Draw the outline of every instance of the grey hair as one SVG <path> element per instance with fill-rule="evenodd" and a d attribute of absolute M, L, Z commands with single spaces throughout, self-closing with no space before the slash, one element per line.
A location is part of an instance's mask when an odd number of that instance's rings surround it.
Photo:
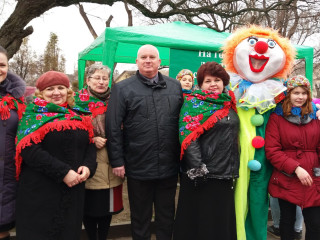
<path fill-rule="evenodd" d="M 97 63 L 95 63 L 93 64 L 88 67 L 86 72 L 87 76 L 87 77 L 91 77 L 97 70 L 105 70 L 110 78 L 111 70 L 108 66 L 104 66 L 104 65 Z"/>

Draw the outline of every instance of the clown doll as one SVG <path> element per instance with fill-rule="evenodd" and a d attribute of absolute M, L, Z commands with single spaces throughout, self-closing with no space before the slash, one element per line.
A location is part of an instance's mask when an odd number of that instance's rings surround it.
<path fill-rule="evenodd" d="M 236 203 L 237 230 L 238 240 L 263 240 L 267 238 L 268 204 L 268 193 L 267 188 L 272 169 L 270 164 L 265 157 L 264 144 L 265 128 L 270 115 L 277 103 L 283 99 L 286 88 L 281 80 L 287 78 L 292 68 L 295 55 L 295 51 L 288 39 L 281 37 L 275 30 L 258 26 L 249 26 L 251 27 L 240 28 L 228 38 L 223 49 L 224 53 L 223 62 L 227 71 L 231 72 L 230 77 L 231 88 L 234 92 L 237 100 L 237 107 L 240 120 L 240 134 L 239 136 L 241 148 L 239 178 L 236 185 L 235 199 Z"/>

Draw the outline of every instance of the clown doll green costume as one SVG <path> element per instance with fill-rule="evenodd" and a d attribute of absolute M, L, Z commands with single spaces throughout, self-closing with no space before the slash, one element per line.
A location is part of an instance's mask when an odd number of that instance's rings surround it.
<path fill-rule="evenodd" d="M 288 40 L 280 36 L 277 31 L 268 28 L 264 28 L 257 26 L 249 26 L 251 27 L 238 29 L 227 41 L 223 48 L 224 52 L 223 62 L 227 71 L 231 72 L 230 85 L 235 94 L 237 102 L 237 108 L 240 121 L 240 131 L 239 135 L 241 151 L 240 160 L 239 179 L 237 180 L 235 198 L 236 206 L 237 234 L 238 240 L 263 240 L 267 238 L 268 204 L 268 192 L 267 188 L 272 169 L 270 164 L 265 157 L 264 144 L 265 128 L 270 115 L 277 103 L 283 99 L 286 88 L 280 79 L 286 78 L 291 70 L 295 54 L 294 49 Z"/>

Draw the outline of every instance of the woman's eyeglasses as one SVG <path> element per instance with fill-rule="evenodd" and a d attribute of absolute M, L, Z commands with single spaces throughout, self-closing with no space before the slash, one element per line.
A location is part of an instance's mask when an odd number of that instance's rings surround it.
<path fill-rule="evenodd" d="M 92 77 L 88 77 L 92 79 L 93 79 L 93 80 L 98 82 L 98 81 L 102 80 L 104 82 L 109 81 L 109 78 L 107 77 L 102 77 L 104 76 L 98 77 L 100 76 L 96 76 Z"/>

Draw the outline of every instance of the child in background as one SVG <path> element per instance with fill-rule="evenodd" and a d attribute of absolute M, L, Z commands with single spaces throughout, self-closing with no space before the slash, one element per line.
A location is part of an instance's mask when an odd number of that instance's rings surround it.
<path fill-rule="evenodd" d="M 176 78 L 181 84 L 182 89 L 184 98 L 186 96 L 184 95 L 190 94 L 192 92 L 194 84 L 194 77 L 192 71 L 191 71 L 187 69 L 183 69 L 177 74 Z"/>

